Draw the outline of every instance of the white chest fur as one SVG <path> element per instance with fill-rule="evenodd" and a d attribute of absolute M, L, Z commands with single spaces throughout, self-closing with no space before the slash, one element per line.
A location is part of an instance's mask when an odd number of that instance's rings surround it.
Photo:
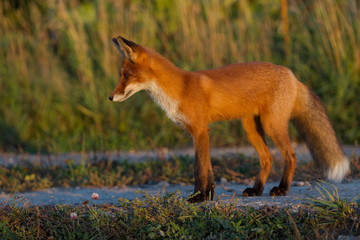
<path fill-rule="evenodd" d="M 179 104 L 177 100 L 173 98 L 172 98 L 165 93 L 162 88 L 157 85 L 156 82 L 152 82 L 147 86 L 147 90 L 149 91 L 151 97 L 164 109 L 168 116 L 173 122 L 180 123 L 180 124 L 186 122 L 186 118 L 179 111 Z"/>

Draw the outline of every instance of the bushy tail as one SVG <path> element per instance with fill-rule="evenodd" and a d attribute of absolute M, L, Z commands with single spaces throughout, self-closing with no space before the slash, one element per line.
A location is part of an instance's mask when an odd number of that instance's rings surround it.
<path fill-rule="evenodd" d="M 339 144 L 332 126 L 324 109 L 319 98 L 310 90 L 306 86 L 299 82 L 298 83 L 297 99 L 292 114 L 292 121 L 306 142 L 312 156 L 317 166 L 324 170 L 326 177 L 330 180 L 340 182 L 349 171 L 349 160 L 345 155 Z"/>

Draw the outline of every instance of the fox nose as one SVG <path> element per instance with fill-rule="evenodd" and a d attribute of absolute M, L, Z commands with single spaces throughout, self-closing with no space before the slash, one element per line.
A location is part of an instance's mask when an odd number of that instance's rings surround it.
<path fill-rule="evenodd" d="M 112 101 L 113 101 L 113 96 L 109 96 L 109 100 Z"/>

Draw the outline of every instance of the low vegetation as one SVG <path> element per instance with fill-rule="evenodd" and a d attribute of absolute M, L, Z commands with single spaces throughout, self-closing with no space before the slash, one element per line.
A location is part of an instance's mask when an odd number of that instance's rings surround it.
<path fill-rule="evenodd" d="M 320 190 L 323 198 L 310 201 L 296 212 L 286 208 L 266 207 L 255 209 L 251 207 L 243 208 L 236 205 L 236 201 L 195 204 L 189 204 L 178 192 L 172 193 L 164 192 L 156 196 L 148 195 L 145 191 L 141 197 L 133 201 L 122 199 L 115 205 L 97 205 L 95 200 L 85 201 L 82 206 L 76 207 L 69 205 L 43 206 L 25 207 L 21 199 L 15 199 L 16 204 L 9 206 L 6 202 L 0 203 L 0 239 L 302 239 L 333 239 L 340 235 L 360 235 L 360 209 L 357 200 L 345 201 L 337 198 L 336 194 Z"/>
<path fill-rule="evenodd" d="M 189 184 L 194 182 L 193 173 L 195 159 L 188 157 L 177 157 L 166 160 L 153 160 L 137 163 L 131 163 L 127 161 L 119 162 L 113 162 L 104 160 L 97 163 L 90 164 L 84 161 L 79 164 L 75 164 L 73 160 L 69 160 L 64 167 L 59 166 L 45 167 L 38 165 L 16 166 L 8 168 L 0 167 L 0 189 L 7 192 L 35 190 L 50 187 L 63 186 L 67 187 L 76 186 L 87 186 L 120 187 L 126 185 L 135 185 L 153 183 L 162 181 L 166 181 L 170 183 L 185 183 Z M 247 183 L 255 178 L 258 171 L 258 160 L 245 157 L 244 155 L 235 155 L 225 158 L 212 158 L 215 180 L 219 181 L 221 177 L 225 178 L 229 181 L 233 181 Z M 322 175 L 313 171 L 310 163 L 298 165 L 296 178 L 313 180 Z M 280 179 L 283 167 L 281 161 L 275 161 L 272 173 L 269 179 Z"/>
<path fill-rule="evenodd" d="M 249 239 L 330 239 L 342 235 L 352 235 L 356 236 L 360 234 L 360 211 L 358 199 L 350 201 L 340 199 L 336 189 L 323 188 L 324 183 L 320 183 L 316 188 L 321 197 L 304 199 L 304 205 L 295 211 L 289 208 L 267 207 L 256 208 L 238 206 L 235 198 L 225 202 L 217 201 L 198 204 L 189 204 L 179 192 L 171 193 L 164 191 L 155 196 L 143 192 L 134 200 L 120 199 L 116 205 L 105 204 L 101 205 L 96 204 L 97 194 L 89 195 L 89 200 L 75 205 L 33 206 L 15 194 L 7 201 L 0 202 L 0 239 L 7 239 L 240 239 L 244 238 Z M 190 183 L 194 181 L 192 176 L 194 160 L 188 157 L 179 157 L 168 160 L 152 160 L 140 163 L 102 161 L 94 164 L 68 162 L 64 167 L 55 167 L 45 168 L 33 165 L 0 168 L 0 189 L 9 192 L 14 192 L 39 189 L 55 186 L 116 186 L 151 183 L 162 181 L 173 183 Z M 229 181 L 248 183 L 257 174 L 258 160 L 239 155 L 212 159 L 216 182 L 225 177 Z M 321 176 L 310 163 L 299 163 L 295 173 L 295 180 L 315 180 Z M 270 175 L 270 180 L 279 180 L 281 176 L 282 163 L 275 159 L 273 169 Z M 353 157 L 351 163 L 352 172 L 350 178 L 358 178 L 360 173 L 360 157 Z"/>
<path fill-rule="evenodd" d="M 115 162 L 104 160 L 92 164 L 85 161 L 77 164 L 72 160 L 67 161 L 66 165 L 62 167 L 60 166 L 43 167 L 39 165 L 26 164 L 22 166 L 4 167 L 0 167 L 0 190 L 7 192 L 18 192 L 48 188 L 61 186 L 65 187 L 84 186 L 107 187 L 118 187 L 129 185 L 149 184 L 164 181 L 176 184 L 181 183 L 192 184 L 194 181 L 193 175 L 194 163 L 194 159 L 187 156 L 181 156 L 165 160 L 156 159 L 137 163 L 125 161 L 119 162 Z M 247 184 L 256 178 L 259 168 L 258 158 L 249 158 L 243 155 L 234 154 L 226 157 L 212 158 L 215 181 L 220 181 L 223 177 L 229 181 L 233 181 Z M 322 174 L 314 167 L 312 162 L 298 162 L 294 177 L 294 181 L 312 181 L 318 179 L 322 179 Z M 269 181 L 280 181 L 283 168 L 283 161 L 279 159 L 275 159 L 269 177 Z M 351 157 L 351 174 L 348 178 L 360 178 L 360 161 L 358 156 Z"/>

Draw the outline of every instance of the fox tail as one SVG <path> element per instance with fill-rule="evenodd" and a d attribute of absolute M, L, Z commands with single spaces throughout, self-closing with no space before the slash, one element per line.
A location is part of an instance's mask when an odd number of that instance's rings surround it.
<path fill-rule="evenodd" d="M 326 177 L 330 180 L 337 182 L 341 181 L 349 171 L 349 160 L 345 155 L 339 144 L 332 126 L 318 96 L 299 81 L 298 84 L 297 96 L 294 108 L 292 114 L 292 121 L 304 140 L 305 140 L 316 165 L 324 171 Z"/>

